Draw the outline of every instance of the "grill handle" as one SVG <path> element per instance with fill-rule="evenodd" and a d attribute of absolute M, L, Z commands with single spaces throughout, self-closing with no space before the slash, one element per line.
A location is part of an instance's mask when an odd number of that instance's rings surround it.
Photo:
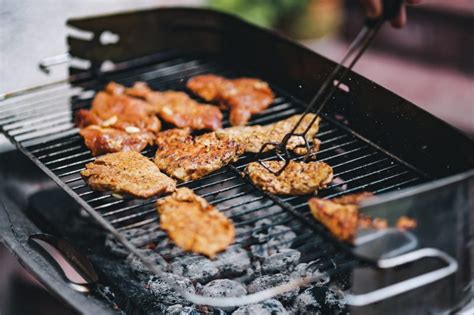
<path fill-rule="evenodd" d="M 382 288 L 367 293 L 356 295 L 350 294 L 346 295 L 346 300 L 349 305 L 354 306 L 364 306 L 390 298 L 395 296 L 415 289 L 445 278 L 454 273 L 458 270 L 458 264 L 456 260 L 444 252 L 434 248 L 424 248 L 395 257 L 378 260 L 377 267 L 381 269 L 389 269 L 419 260 L 425 258 L 436 258 L 447 264 L 447 266 L 441 268 Z"/>

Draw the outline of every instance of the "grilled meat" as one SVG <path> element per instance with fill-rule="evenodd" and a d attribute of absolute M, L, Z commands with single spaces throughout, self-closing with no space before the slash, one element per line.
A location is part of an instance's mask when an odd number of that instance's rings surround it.
<path fill-rule="evenodd" d="M 155 157 L 155 163 L 159 166 L 160 170 L 173 177 L 185 181 L 190 179 L 194 180 L 221 168 L 229 163 L 236 161 L 243 151 L 240 145 L 232 140 L 226 139 L 221 140 L 216 137 L 215 133 L 209 133 L 193 138 L 190 134 L 190 129 L 171 129 L 159 133 L 156 139 L 156 143 L 158 146 Z"/>
<path fill-rule="evenodd" d="M 220 138 L 232 139 L 244 146 L 246 152 L 258 153 L 264 144 L 269 142 L 278 143 L 282 141 L 285 135 L 289 133 L 299 120 L 302 115 L 294 115 L 286 119 L 272 124 L 263 126 L 259 125 L 251 126 L 232 127 L 216 131 L 216 135 Z M 317 117 L 305 137 L 309 143 L 312 143 L 311 148 L 311 153 L 314 154 L 319 150 L 320 141 L 314 137 L 319 129 L 320 118 Z M 307 150 L 303 137 L 293 137 L 288 140 L 287 148 L 300 155 L 306 154 Z M 313 114 L 307 114 L 296 131 L 296 133 L 302 133 L 309 125 L 316 116 Z M 264 151 L 269 151 L 273 147 L 267 146 Z"/>
<path fill-rule="evenodd" d="M 407 230 L 416 228 L 417 224 L 416 220 L 414 219 L 412 219 L 406 216 L 402 216 L 397 220 L 396 225 L 396 227 L 403 230 Z"/>
<path fill-rule="evenodd" d="M 89 125 L 96 125 L 104 127 L 109 127 L 124 130 L 129 127 L 134 127 L 145 131 L 158 132 L 162 126 L 155 114 L 152 106 L 144 101 L 124 94 L 125 87 L 113 82 L 108 84 L 105 90 L 97 93 L 94 99 L 90 110 L 79 110 L 76 115 L 76 122 L 79 127 L 83 128 Z"/>
<path fill-rule="evenodd" d="M 274 98 L 274 94 L 266 82 L 256 79 L 248 78 L 228 79 L 215 75 L 209 74 L 192 77 L 187 83 L 187 87 L 192 91 L 207 101 L 216 101 L 220 103 L 223 108 L 230 110 L 230 123 L 234 126 L 241 126 L 246 124 L 253 114 L 260 113 L 270 106 Z"/>
<path fill-rule="evenodd" d="M 372 193 L 366 192 L 360 192 L 362 193 L 351 194 L 338 198 L 334 198 L 330 200 L 326 200 L 315 198 L 311 198 L 309 201 L 309 205 L 312 215 L 329 229 L 334 236 L 343 241 L 352 242 L 357 232 L 357 228 L 366 229 L 383 229 L 388 227 L 388 223 L 387 220 L 380 218 L 374 218 L 360 214 L 358 204 L 363 201 L 373 196 Z"/>
<path fill-rule="evenodd" d="M 100 127 L 96 125 L 91 125 L 82 129 L 79 132 L 85 141 L 85 145 L 91 150 L 92 155 L 95 156 L 101 155 L 106 153 L 110 153 L 124 151 L 135 151 L 140 152 L 149 144 L 153 144 L 154 138 L 154 134 L 146 131 L 141 131 L 137 128 L 132 130 L 137 132 L 131 132 L 133 127 L 126 128 L 129 132 L 112 128 Z"/>
<path fill-rule="evenodd" d="M 133 87 L 126 90 L 126 94 L 133 96 L 142 98 L 152 105 L 154 109 L 161 119 L 179 128 L 183 128 L 188 127 L 194 130 L 215 130 L 222 127 L 222 114 L 218 107 L 207 104 L 201 104 L 191 98 L 185 92 L 170 91 L 160 92 L 151 90 L 146 83 L 141 82 L 137 82 Z"/>
<path fill-rule="evenodd" d="M 98 158 L 93 162 L 87 164 L 86 169 L 81 172 L 82 177 L 90 186 L 93 190 L 102 191 L 112 191 L 119 194 L 128 194 L 138 198 L 148 198 L 162 193 L 175 191 L 175 181 L 159 171 L 158 167 L 151 161 L 139 153 L 132 151 L 127 152 L 120 152 L 108 154 Z"/>
<path fill-rule="evenodd" d="M 264 190 L 279 195 L 303 195 L 312 193 L 319 189 L 324 187 L 332 181 L 333 171 L 330 166 L 322 162 L 309 162 L 307 163 L 291 161 L 281 174 L 277 176 L 270 172 L 257 162 L 253 162 L 248 165 L 246 170 L 252 182 L 260 187 Z M 284 165 L 285 161 L 265 161 L 266 166 L 272 170 L 276 171 Z"/>
<path fill-rule="evenodd" d="M 214 257 L 216 253 L 225 249 L 234 241 L 235 233 L 235 229 L 233 223 L 204 199 L 198 196 L 191 190 L 187 188 L 179 188 L 171 195 L 157 202 L 157 210 L 160 216 L 160 227 L 167 232 L 170 238 L 180 247 L 185 250 L 203 254 L 210 257 Z"/>

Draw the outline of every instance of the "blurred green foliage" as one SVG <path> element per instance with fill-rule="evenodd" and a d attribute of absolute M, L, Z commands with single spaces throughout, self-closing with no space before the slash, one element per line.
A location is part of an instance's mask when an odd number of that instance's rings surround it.
<path fill-rule="evenodd" d="M 213 8 L 238 15 L 251 22 L 261 26 L 268 27 L 274 26 L 285 17 L 298 14 L 306 8 L 310 0 L 208 0 L 209 6 Z"/>

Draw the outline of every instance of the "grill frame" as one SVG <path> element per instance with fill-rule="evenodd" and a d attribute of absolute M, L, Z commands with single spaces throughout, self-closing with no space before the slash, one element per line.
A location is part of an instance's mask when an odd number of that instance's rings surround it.
<path fill-rule="evenodd" d="M 42 169 L 42 170 L 54 179 L 54 174 L 51 174 L 51 171 L 45 166 L 37 160 L 36 159 L 34 155 L 29 152 L 23 147 L 17 144 L 18 149 L 23 153 Z M 88 85 L 88 81 L 89 83 L 91 79 L 91 73 L 89 72 L 87 73 L 81 73 L 72 77 L 73 79 L 73 83 L 83 87 Z M 65 184 L 61 181 L 59 181 L 55 180 L 55 181 L 61 188 L 65 189 L 68 193 L 72 194 L 72 197 L 77 201 L 84 207 L 85 206 L 86 210 L 89 206 L 88 205 L 81 201 L 79 201 L 83 199 L 78 200 L 76 194 L 70 191 L 71 190 L 67 184 Z M 151 60 L 156 60 L 156 56 L 154 57 L 150 57 L 150 59 L 144 58 L 140 60 L 137 61 L 137 63 L 133 62 L 129 62 L 129 61 L 123 64 L 122 69 L 126 66 L 129 70 L 129 67 L 135 64 L 149 64 Z M 375 147 L 376 147 L 381 150 L 386 154 L 389 152 L 382 149 L 374 142 L 368 140 L 361 135 L 357 135 L 360 137 L 365 141 Z M 368 81 L 359 77 L 356 76 L 358 75 L 352 74 L 358 79 L 362 81 L 358 83 L 367 86 L 373 85 L 373 83 L 369 82 Z M 323 61 L 319 60 L 321 63 L 328 67 L 332 66 L 330 61 L 324 60 Z M 106 75 L 101 75 L 98 79 L 105 83 L 108 80 Z M 70 22 L 71 25 L 84 23 L 83 22 L 87 22 L 87 20 L 77 21 L 78 20 Z M 342 100 L 343 100 L 349 96 L 342 94 L 344 93 L 338 93 L 338 98 Z M 176 14 L 176 11 L 180 14 L 179 12 L 183 12 L 186 14 L 190 14 L 188 13 L 194 10 L 186 10 L 178 9 L 180 10 L 176 10 L 175 12 Z M 389 99 L 395 96 L 390 94 L 392 93 L 386 93 L 387 97 L 384 98 L 387 100 L 391 100 Z M 321 228 L 318 224 L 317 227 L 318 233 L 323 233 L 324 235 L 324 230 L 321 230 Z M 465 143 L 465 140 L 463 139 L 456 138 L 458 143 Z M 344 125 L 336 121 L 332 121 L 332 123 L 339 124 L 341 128 L 345 126 Z M 174 11 L 170 9 L 168 10 L 162 10 L 159 12 L 164 12 L 166 16 L 167 13 L 168 15 L 169 10 Z M 304 88 L 305 93 L 308 93 L 312 90 L 308 88 Z M 345 107 L 341 109 L 345 112 L 349 112 L 350 109 L 349 109 Z M 100 18 L 93 21 L 96 21 L 93 23 L 99 23 L 98 26 L 101 23 Z M 391 158 L 396 158 L 399 162 L 403 162 L 402 160 L 398 159 L 394 156 L 390 154 Z M 206 14 L 210 14 L 208 11 L 202 10 L 198 10 Z M 465 147 L 467 146 L 463 146 L 461 147 L 467 151 L 465 152 L 469 152 L 469 149 Z M 97 62 L 93 60 L 92 61 L 93 65 L 95 64 L 99 64 L 102 62 Z M 397 102 L 395 103 L 400 103 L 401 101 L 402 100 L 397 97 L 396 96 Z M 15 141 L 16 140 L 12 138 L 12 135 L 7 133 L 11 140 Z M 277 200 L 283 205 L 285 204 L 279 198 L 275 200 Z M 165 58 L 169 58 L 170 55 L 167 53 L 168 54 L 164 54 Z M 402 101 L 407 105 L 414 106 L 403 100 Z M 237 175 L 238 173 L 238 169 L 236 170 L 234 169 L 235 174 Z M 101 218 L 94 218 L 100 222 L 101 222 Z M 101 26 L 101 28 L 111 26 L 109 25 L 104 25 L 106 26 Z M 340 246 L 342 244 L 340 244 L 336 242 L 336 246 Z M 103 59 L 106 54 L 99 57 Z M 469 165 L 469 161 L 465 162 L 463 163 Z M 357 122 L 357 125 L 360 126 L 361 122 Z M 195 26 L 195 22 L 191 21 L 194 26 Z M 266 78 L 266 76 L 264 75 L 260 77 Z M 330 234 L 326 237 L 331 238 Z M 220 18 L 221 18 L 220 15 L 215 15 Z M 90 43 L 95 45 L 98 43 Z M 299 48 L 301 50 L 305 50 L 300 47 Z M 77 55 L 81 55 L 80 51 Z M 160 58 L 164 57 L 160 54 Z M 376 87 L 377 89 L 381 89 L 380 87 Z M 249 27 L 251 26 L 246 25 L 245 27 Z M 93 80 L 97 79 L 93 77 L 92 76 Z M 453 134 L 453 131 L 450 131 L 451 134 Z M 88 46 L 88 43 L 86 44 L 82 44 Z M 128 59 L 131 56 L 127 56 Z M 263 31 L 258 30 L 262 33 Z M 388 92 L 386 91 L 381 91 L 384 92 Z M 155 13 L 158 11 L 154 11 Z M 272 34 L 272 36 L 276 36 L 274 35 Z M 74 51 L 74 47 L 72 47 L 73 49 Z M 120 58 L 118 58 L 119 60 L 120 62 Z M 119 64 L 119 68 L 121 67 Z M 115 20 L 114 25 L 116 22 Z M 429 185 L 430 183 L 426 184 Z M 101 224 L 104 223 L 103 221 Z M 88 29 L 87 26 L 86 29 Z M 84 48 L 83 46 L 82 49 Z M 365 83 L 364 80 L 366 81 Z M 0 109 L 1 111 L 1 106 Z"/>

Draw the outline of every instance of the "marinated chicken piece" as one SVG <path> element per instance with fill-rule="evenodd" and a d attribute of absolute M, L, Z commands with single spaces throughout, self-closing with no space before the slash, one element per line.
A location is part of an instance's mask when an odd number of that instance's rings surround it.
<path fill-rule="evenodd" d="M 133 151 L 127 152 L 120 152 L 108 154 L 98 158 L 93 162 L 87 164 L 86 169 L 81 172 L 82 177 L 90 185 L 91 189 L 99 191 L 110 191 L 120 194 L 128 194 L 138 198 L 148 198 L 160 194 L 174 191 L 176 187 L 176 182 L 164 174 L 160 172 L 157 166 L 147 158 L 138 153 Z"/>
<path fill-rule="evenodd" d="M 167 232 L 170 239 L 174 241 L 178 246 L 187 251 L 203 254 L 209 257 L 213 257 L 219 252 L 225 249 L 234 242 L 235 234 L 235 229 L 231 220 L 217 210 L 204 199 L 198 196 L 191 190 L 187 188 L 179 188 L 171 195 L 157 202 L 157 208 L 160 218 L 160 227 Z"/>
<path fill-rule="evenodd" d="M 125 87 L 113 82 L 108 84 L 105 90 L 97 93 L 94 99 L 90 110 L 80 109 L 76 115 L 76 122 L 79 127 L 83 128 L 89 125 L 95 125 L 103 127 L 110 127 L 123 130 L 129 127 L 133 127 L 145 131 L 157 132 L 161 129 L 161 124 L 154 112 L 153 106 L 144 101 L 137 98 L 131 97 L 124 94 Z"/>
<path fill-rule="evenodd" d="M 266 191 L 279 195 L 303 195 L 312 193 L 321 188 L 323 188 L 332 181 L 333 171 L 330 166 L 323 162 L 307 162 L 309 163 L 290 161 L 281 174 L 277 176 L 270 172 L 257 162 L 253 162 L 248 165 L 246 170 L 252 182 Z M 278 171 L 284 165 L 285 161 L 264 161 L 265 165 L 273 171 Z"/>
<path fill-rule="evenodd" d="M 246 124 L 250 120 L 251 115 L 259 113 L 263 111 L 270 106 L 274 99 L 274 94 L 266 82 L 256 79 L 250 78 L 228 79 L 215 75 L 209 74 L 192 77 L 187 83 L 187 87 L 192 91 L 207 101 L 216 101 L 220 103 L 223 108 L 230 110 L 230 123 L 234 126 L 241 126 Z"/>
<path fill-rule="evenodd" d="M 161 132 L 157 135 L 156 142 L 158 147 L 155 157 L 155 163 L 159 166 L 160 170 L 173 177 L 184 181 L 189 180 L 194 180 L 221 168 L 226 165 L 237 160 L 243 151 L 240 145 L 232 140 L 226 139 L 221 140 L 216 137 L 215 133 L 209 133 L 193 138 L 190 134 L 190 129 L 172 129 Z"/>
<path fill-rule="evenodd" d="M 417 224 L 416 220 L 414 219 L 412 219 L 406 216 L 402 216 L 397 220 L 396 225 L 396 227 L 403 230 L 407 230 L 416 228 Z"/>
<path fill-rule="evenodd" d="M 144 131 L 132 132 L 131 133 L 121 130 L 112 128 L 100 127 L 95 125 L 91 125 L 81 129 L 79 133 L 85 139 L 85 144 L 91 151 L 92 155 L 95 156 L 101 155 L 106 153 L 110 153 L 124 151 L 133 151 L 140 152 L 149 144 L 153 144 L 154 138 L 154 133 Z M 130 128 L 128 128 L 129 132 Z"/>
<path fill-rule="evenodd" d="M 222 127 L 222 114 L 218 107 L 207 104 L 201 104 L 191 98 L 185 92 L 170 91 L 160 92 L 151 90 L 146 83 L 141 82 L 137 82 L 133 87 L 126 90 L 127 94 L 133 96 L 142 98 L 152 105 L 154 109 L 161 119 L 179 128 L 183 128 L 188 127 L 194 130 L 215 130 Z"/>
<path fill-rule="evenodd" d="M 323 224 L 338 238 L 343 241 L 349 242 L 353 241 L 358 229 L 384 229 L 388 227 L 388 223 L 386 219 L 380 218 L 374 218 L 359 213 L 359 208 L 358 204 L 364 200 L 370 198 L 374 195 L 369 192 L 362 192 L 360 193 L 352 194 L 329 200 L 314 198 L 309 199 L 309 206 L 313 216 Z"/>
<path fill-rule="evenodd" d="M 294 115 L 286 119 L 272 124 L 263 126 L 259 125 L 252 126 L 234 127 L 223 129 L 216 131 L 217 138 L 226 138 L 234 140 L 244 146 L 246 152 L 258 153 L 264 144 L 269 142 L 280 143 L 287 134 L 292 130 L 301 117 L 301 115 Z M 311 123 L 314 118 L 315 120 L 305 137 L 311 145 L 311 153 L 314 154 L 319 150 L 320 142 L 315 136 L 319 129 L 320 117 L 315 118 L 315 114 L 307 114 L 296 131 L 296 133 L 302 133 Z M 288 140 L 287 148 L 297 154 L 302 155 L 306 154 L 307 150 L 303 137 L 293 137 Z M 273 149 L 271 146 L 266 146 L 265 151 Z"/>

